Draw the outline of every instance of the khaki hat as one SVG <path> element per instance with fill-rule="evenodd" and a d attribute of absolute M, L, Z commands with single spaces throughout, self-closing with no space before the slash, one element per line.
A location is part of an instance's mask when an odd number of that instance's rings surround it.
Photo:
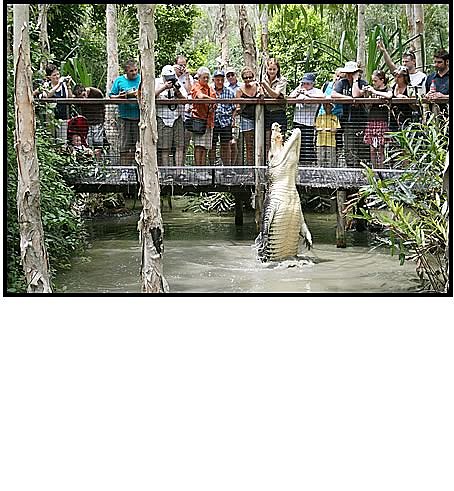
<path fill-rule="evenodd" d="M 230 73 L 232 73 L 236 75 L 236 71 L 233 67 L 229 67 L 225 70 L 225 74 L 228 75 Z"/>
<path fill-rule="evenodd" d="M 346 62 L 345 66 L 342 68 L 341 69 L 342 72 L 347 73 L 352 73 L 356 72 L 360 70 L 358 66 L 357 62 L 353 61 L 348 61 L 350 62 Z"/>

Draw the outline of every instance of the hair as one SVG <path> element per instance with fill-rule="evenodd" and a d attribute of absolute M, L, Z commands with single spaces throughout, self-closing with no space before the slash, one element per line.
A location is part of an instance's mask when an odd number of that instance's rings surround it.
<path fill-rule="evenodd" d="M 203 74 L 208 74 L 210 78 L 211 74 L 209 68 L 202 66 L 197 71 L 197 75 L 199 79 Z"/>
<path fill-rule="evenodd" d="M 383 80 L 384 84 L 386 85 L 388 81 L 387 77 L 384 71 L 378 69 L 373 71 L 372 76 L 375 76 L 381 80 Z"/>
<path fill-rule="evenodd" d="M 182 58 L 184 58 L 186 61 L 187 63 L 187 59 L 185 55 L 181 54 L 180 54 L 176 56 L 174 60 L 174 65 L 178 64 L 178 60 Z"/>
<path fill-rule="evenodd" d="M 83 85 L 81 84 L 77 84 L 74 86 L 73 93 L 76 97 L 77 96 L 83 92 L 87 88 Z"/>
<path fill-rule="evenodd" d="M 257 76 L 256 75 L 254 71 L 251 67 L 246 66 L 246 67 L 243 68 L 241 72 L 241 77 L 244 78 L 244 75 L 247 73 L 252 73 L 253 77 Z"/>
<path fill-rule="evenodd" d="M 409 51 L 404 53 L 403 52 L 402 58 L 409 57 L 413 60 L 416 60 L 416 56 L 414 52 L 413 51 Z"/>
<path fill-rule="evenodd" d="M 266 65 L 267 67 L 271 64 L 275 64 L 277 67 L 278 68 L 276 76 L 278 79 L 280 76 L 280 65 L 276 58 L 270 58 L 266 61 Z"/>
<path fill-rule="evenodd" d="M 59 70 L 57 66 L 54 64 L 48 64 L 45 68 L 46 76 L 50 76 L 55 70 Z"/>
<path fill-rule="evenodd" d="M 449 55 L 448 51 L 442 48 L 441 48 L 434 53 L 434 58 L 438 58 L 443 59 L 444 62 L 449 61 Z"/>
<path fill-rule="evenodd" d="M 135 60 L 131 59 L 130 59 L 126 61 L 124 65 L 124 69 L 126 72 L 129 67 L 137 66 L 137 62 Z"/>
<path fill-rule="evenodd" d="M 409 73 L 407 67 L 401 66 L 400 65 L 393 73 L 396 79 L 399 75 L 404 75 L 405 81 L 405 82 L 407 85 L 411 85 Z"/>

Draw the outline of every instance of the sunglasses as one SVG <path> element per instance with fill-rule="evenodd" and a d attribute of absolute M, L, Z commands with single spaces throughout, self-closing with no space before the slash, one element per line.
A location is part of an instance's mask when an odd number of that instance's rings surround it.
<path fill-rule="evenodd" d="M 255 78 L 253 77 L 243 77 L 244 82 L 245 81 L 249 80 L 253 80 Z"/>
<path fill-rule="evenodd" d="M 226 77 L 231 77 L 235 75 L 234 73 L 228 73 L 227 72 Z"/>

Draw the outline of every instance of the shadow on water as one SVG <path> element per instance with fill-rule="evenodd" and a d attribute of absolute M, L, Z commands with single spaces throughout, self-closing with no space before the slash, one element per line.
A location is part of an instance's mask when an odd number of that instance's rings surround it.
<path fill-rule="evenodd" d="M 346 249 L 337 249 L 335 245 L 335 214 L 305 213 L 305 217 L 314 239 L 314 248 L 310 252 L 303 250 L 302 254 L 312 259 L 310 264 L 272 267 L 257 260 L 253 244 L 257 234 L 253 213 L 245 213 L 243 226 L 235 226 L 233 214 L 223 215 L 183 212 L 176 199 L 174 209 L 163 211 L 164 230 L 164 274 L 170 286 L 170 291 L 177 293 L 225 293 L 229 292 L 246 293 L 279 292 L 368 293 L 393 293 L 415 291 L 417 283 L 413 264 L 399 265 L 398 260 L 383 249 L 371 249 L 373 235 L 368 232 L 348 232 Z M 84 256 L 75 258 L 70 271 L 61 272 L 56 281 L 58 291 L 86 293 L 136 293 L 140 291 L 140 246 L 138 240 L 137 224 L 139 213 L 124 217 L 88 220 L 87 225 L 90 236 L 90 246 Z"/>

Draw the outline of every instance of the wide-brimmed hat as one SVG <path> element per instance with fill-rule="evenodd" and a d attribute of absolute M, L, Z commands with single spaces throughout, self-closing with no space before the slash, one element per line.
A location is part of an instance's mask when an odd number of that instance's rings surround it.
<path fill-rule="evenodd" d="M 305 73 L 302 79 L 302 83 L 303 82 L 315 83 L 316 76 L 315 73 Z"/>
<path fill-rule="evenodd" d="M 353 73 L 359 71 L 359 68 L 357 62 L 353 61 L 348 61 L 350 62 L 346 62 L 345 66 L 342 68 L 341 69 L 342 72 L 347 73 Z"/>

